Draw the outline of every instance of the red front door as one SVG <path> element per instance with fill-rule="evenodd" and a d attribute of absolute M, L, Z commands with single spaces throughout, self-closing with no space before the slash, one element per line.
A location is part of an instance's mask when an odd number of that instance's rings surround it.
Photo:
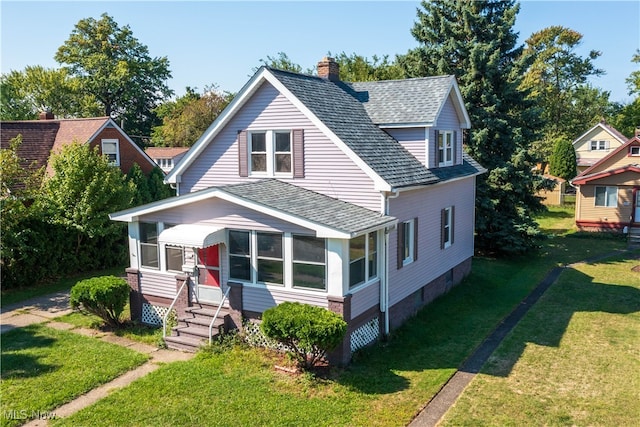
<path fill-rule="evenodd" d="M 216 245 L 201 249 L 198 250 L 199 285 L 220 287 L 220 264 L 219 245 Z"/>

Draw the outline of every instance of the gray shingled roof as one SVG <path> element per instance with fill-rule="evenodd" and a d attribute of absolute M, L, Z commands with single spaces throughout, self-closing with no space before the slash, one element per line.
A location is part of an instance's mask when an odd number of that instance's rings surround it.
<path fill-rule="evenodd" d="M 442 105 L 446 100 L 454 80 L 452 75 L 409 79 L 350 83 L 349 85 L 354 91 L 356 97 L 362 103 L 372 121 L 377 124 L 433 123 Z"/>
<path fill-rule="evenodd" d="M 483 168 L 475 162 L 470 162 L 470 158 L 465 158 L 465 163 L 446 172 L 428 169 L 414 156 L 407 151 L 402 145 L 387 133 L 379 128 L 372 120 L 360 99 L 362 93 L 354 92 L 355 85 L 342 82 L 334 82 L 315 76 L 303 75 L 269 68 L 270 72 L 319 119 L 379 176 L 393 188 L 432 184 L 457 177 L 484 172 Z M 451 83 L 451 75 L 442 78 L 426 79 L 418 79 L 415 86 L 426 90 L 427 82 L 438 88 L 444 88 L 446 82 Z M 410 96 L 409 93 L 401 98 Z"/>
<path fill-rule="evenodd" d="M 274 179 L 266 179 L 258 181 L 217 187 L 219 190 L 240 198 L 286 214 L 295 216 L 313 223 L 347 233 L 353 234 L 373 228 L 377 228 L 395 221 L 395 218 L 343 201 Z"/>

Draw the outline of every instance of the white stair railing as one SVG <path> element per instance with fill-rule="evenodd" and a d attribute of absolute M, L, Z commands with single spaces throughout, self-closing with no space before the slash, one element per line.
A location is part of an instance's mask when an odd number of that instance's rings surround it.
<path fill-rule="evenodd" d="M 213 326 L 223 306 L 226 301 L 230 288 L 230 286 L 227 286 L 227 288 L 219 305 L 210 323 L 208 332 L 209 338 L 209 343 L 211 346 L 212 340 L 212 334 Z"/>
<path fill-rule="evenodd" d="M 185 285 L 187 285 L 189 280 L 185 280 L 179 290 L 171 304 L 168 309 L 163 318 L 163 338 L 166 338 L 166 326 L 168 318 L 168 317 L 172 312 L 172 310 L 183 290 Z"/>

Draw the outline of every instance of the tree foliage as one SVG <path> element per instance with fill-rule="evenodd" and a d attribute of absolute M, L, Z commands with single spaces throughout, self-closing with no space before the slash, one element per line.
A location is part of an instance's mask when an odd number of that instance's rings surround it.
<path fill-rule="evenodd" d="M 286 53 L 281 51 L 276 54 L 275 56 L 267 55 L 266 59 L 260 59 L 261 66 L 265 66 L 281 70 L 288 71 L 296 73 L 303 73 L 302 67 L 298 64 L 294 62 L 290 59 Z M 313 74 L 314 69 L 307 69 L 304 73 L 309 74 Z M 260 66 L 254 68 L 251 70 L 255 73 L 260 67 Z"/>
<path fill-rule="evenodd" d="M 577 162 L 575 150 L 571 141 L 564 138 L 556 138 L 554 145 L 554 149 L 551 158 L 550 157 L 549 170 L 550 174 L 564 179 L 568 181 L 574 178 L 577 174 Z"/>
<path fill-rule="evenodd" d="M 633 136 L 640 125 L 640 71 L 637 70 L 632 72 L 626 80 L 628 87 L 628 94 L 634 97 L 632 101 L 625 105 L 615 105 L 615 111 L 611 116 L 611 124 L 618 130 L 627 136 Z M 632 56 L 632 62 L 636 64 L 640 64 L 640 49 Z"/>
<path fill-rule="evenodd" d="M 113 327 L 120 327 L 122 323 L 121 316 L 128 301 L 130 289 L 128 284 L 124 279 L 113 276 L 103 276 L 101 277 L 95 277 L 83 280 L 77 283 L 71 288 L 70 295 L 70 304 L 73 309 L 80 310 L 85 310 L 100 317 L 109 325 Z"/>
<path fill-rule="evenodd" d="M 156 127 L 153 130 L 151 141 L 154 146 L 192 146 L 226 107 L 233 98 L 231 93 L 218 91 L 215 86 L 208 86 L 201 95 L 197 93 L 193 89 L 187 88 L 186 94 L 175 101 L 165 102 L 156 111 L 163 124 Z"/>
<path fill-rule="evenodd" d="M 400 79 L 404 78 L 404 71 L 395 61 L 390 61 L 388 55 L 381 57 L 375 55 L 370 59 L 354 53 L 348 55 L 343 51 L 335 57 L 340 69 L 340 77 L 341 81 L 354 82 L 388 80 Z"/>
<path fill-rule="evenodd" d="M 527 40 L 523 55 L 532 61 L 527 70 L 521 84 L 521 89 L 529 92 L 529 96 L 540 108 L 543 125 L 540 139 L 533 145 L 533 150 L 545 162 L 549 160 L 556 138 L 567 138 L 574 139 L 605 116 L 609 110 L 609 93 L 593 87 L 586 82 L 589 77 L 603 75 L 604 71 L 595 67 L 594 62 L 602 53 L 592 49 L 584 59 L 574 51 L 581 44 L 582 34 L 569 28 L 558 26 L 551 26 L 532 34 Z"/>
<path fill-rule="evenodd" d="M 543 208 L 535 193 L 549 184 L 531 171 L 536 161 L 528 152 L 530 144 L 536 137 L 536 130 L 540 125 L 539 112 L 520 88 L 520 77 L 528 64 L 522 54 L 523 48 L 516 46 L 517 36 L 513 29 L 519 6 L 512 1 L 461 2 L 453 0 L 422 1 L 412 33 L 419 43 L 418 47 L 396 58 L 409 77 L 415 77 L 448 74 L 456 76 L 473 128 L 466 139 L 466 146 L 469 153 L 490 171 L 477 179 L 476 220 L 476 247 L 480 250 L 508 254 L 524 253 L 537 246 L 542 235 L 531 214 Z"/>
<path fill-rule="evenodd" d="M 264 311 L 260 329 L 266 336 L 279 342 L 291 349 L 292 354 L 301 367 L 308 369 L 314 367 L 316 363 L 330 351 L 336 348 L 342 341 L 346 332 L 346 322 L 338 315 L 323 308 L 295 302 L 285 302 Z"/>
<path fill-rule="evenodd" d="M 79 78 L 83 91 L 94 96 L 103 108 L 104 114 L 125 123 L 123 127 L 131 136 L 150 135 L 152 126 L 157 123 L 153 111 L 161 101 L 167 99 L 172 93 L 167 84 L 167 80 L 171 77 L 168 58 L 164 57 L 151 58 L 147 47 L 139 42 L 134 36 L 129 26 L 120 27 L 113 18 L 105 13 L 99 20 L 88 18 L 80 20 L 76 25 L 70 36 L 55 54 L 56 61 L 63 65 L 70 75 Z"/>

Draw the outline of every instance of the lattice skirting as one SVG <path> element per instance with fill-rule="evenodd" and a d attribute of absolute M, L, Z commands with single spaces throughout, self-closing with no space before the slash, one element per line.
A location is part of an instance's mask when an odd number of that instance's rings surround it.
<path fill-rule="evenodd" d="M 364 347 L 379 338 L 380 333 L 379 328 L 379 318 L 377 317 L 368 322 L 361 326 L 352 333 L 350 339 L 350 347 L 352 353 L 359 349 Z"/>
<path fill-rule="evenodd" d="M 289 347 L 280 343 L 265 336 L 261 331 L 259 323 L 249 321 L 245 321 L 243 326 L 245 338 L 245 341 L 250 345 L 254 347 L 263 347 L 273 349 L 280 351 L 289 351 Z"/>
<path fill-rule="evenodd" d="M 152 305 L 148 303 L 143 303 L 142 308 L 141 321 L 146 324 L 154 325 L 158 326 L 163 324 L 163 319 L 166 314 L 168 310 L 168 307 Z"/>

